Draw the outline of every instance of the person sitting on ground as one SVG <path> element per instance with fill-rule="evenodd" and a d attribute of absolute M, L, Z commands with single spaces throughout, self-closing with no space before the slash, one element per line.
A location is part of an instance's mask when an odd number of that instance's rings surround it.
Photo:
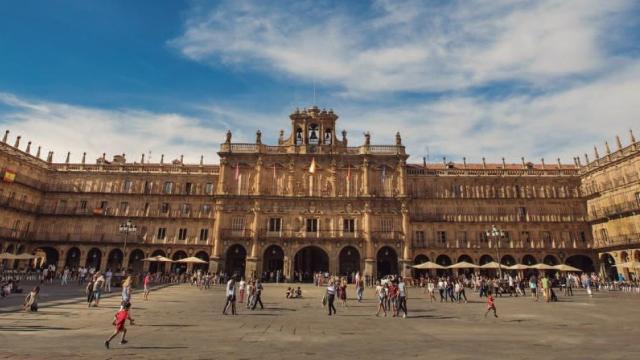
<path fill-rule="evenodd" d="M 25 299 L 24 304 L 24 311 L 31 312 L 37 312 L 38 310 L 38 305 L 39 293 L 40 289 L 39 286 L 35 286 L 27 296 Z"/>
<path fill-rule="evenodd" d="M 292 288 L 290 287 L 288 287 L 286 293 L 286 298 L 292 298 L 293 294 L 292 293 Z"/>
<path fill-rule="evenodd" d="M 302 291 L 300 286 L 298 286 L 295 292 L 296 297 L 298 298 L 302 298 Z"/>

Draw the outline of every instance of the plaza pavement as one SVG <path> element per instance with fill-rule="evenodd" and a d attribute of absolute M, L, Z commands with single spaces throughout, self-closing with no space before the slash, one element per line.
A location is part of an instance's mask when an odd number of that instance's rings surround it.
<path fill-rule="evenodd" d="M 484 318 L 485 304 L 475 293 L 468 291 L 469 304 L 429 303 L 420 289 L 410 289 L 409 318 L 375 317 L 376 303 L 372 289 L 367 289 L 362 304 L 350 299 L 348 309 L 337 305 L 338 315 L 330 318 L 321 306 L 322 289 L 303 285 L 304 299 L 284 299 L 285 285 L 266 284 L 263 298 L 266 309 L 252 312 L 240 307 L 238 316 L 223 316 L 224 293 L 222 286 L 204 292 L 188 285 L 178 285 L 155 289 L 146 303 L 138 290 L 134 293 L 132 314 L 136 321 L 136 326 L 128 326 L 129 343 L 121 347 L 115 339 L 110 350 L 104 349 L 103 342 L 112 330 L 112 318 L 119 305 L 119 295 L 104 298 L 99 308 L 87 308 L 84 298 L 69 289 L 61 290 L 72 293 L 58 296 L 59 286 L 46 288 L 39 313 L 26 313 L 15 311 L 15 305 L 0 299 L 0 359 L 150 359 L 430 359 L 636 359 L 640 353 L 640 334 L 640 297 L 618 293 L 601 292 L 590 298 L 580 291 L 572 298 L 561 297 L 558 303 L 533 302 L 530 298 L 496 298 L 499 318 Z"/>

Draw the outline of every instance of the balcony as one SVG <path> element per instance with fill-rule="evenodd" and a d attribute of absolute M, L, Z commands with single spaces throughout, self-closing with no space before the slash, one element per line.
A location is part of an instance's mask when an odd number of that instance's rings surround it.
<path fill-rule="evenodd" d="M 635 201 L 630 201 L 598 209 L 589 215 L 589 221 L 595 221 L 611 217 L 621 217 L 639 214 L 640 212 L 640 201 L 634 200 Z"/>
<path fill-rule="evenodd" d="M 517 214 L 498 214 L 484 213 L 482 214 L 417 214 L 411 215 L 411 222 L 455 222 L 472 223 L 476 222 L 485 223 L 501 223 L 544 222 L 584 222 L 587 217 L 579 214 L 528 214 L 524 216 Z"/>
<path fill-rule="evenodd" d="M 248 240 L 252 238 L 253 236 L 253 231 L 250 229 L 222 229 L 221 232 L 221 236 L 223 240 L 228 239 L 241 239 Z"/>
<path fill-rule="evenodd" d="M 625 234 L 613 236 L 607 236 L 606 238 L 598 237 L 594 238 L 595 246 L 596 248 L 609 247 L 622 247 L 640 244 L 640 233 L 632 233 L 630 234 Z"/>
<path fill-rule="evenodd" d="M 37 212 L 39 208 L 38 204 L 6 196 L 0 199 L 0 207 L 3 208 L 13 210 L 33 213 Z"/>
<path fill-rule="evenodd" d="M 311 232 L 288 229 L 280 231 L 270 231 L 267 229 L 263 229 L 258 232 L 261 239 L 311 239 L 315 238 L 328 239 L 362 239 L 363 237 L 362 232 L 355 231 L 353 232 L 347 232 L 339 230 L 320 230 L 315 232 Z"/>
<path fill-rule="evenodd" d="M 402 232 L 398 231 L 371 231 L 371 236 L 373 240 L 392 241 L 399 241 L 403 240 L 404 236 Z"/>
<path fill-rule="evenodd" d="M 109 208 L 111 207 L 103 208 L 67 208 L 45 207 L 38 213 L 44 215 L 77 216 L 99 216 L 112 217 L 135 218 L 161 218 L 202 219 L 213 219 L 212 211 L 193 210 L 186 212 L 176 209 L 167 211 L 163 211 L 159 209 L 151 210 L 137 209 L 133 210 L 129 209 Z"/>

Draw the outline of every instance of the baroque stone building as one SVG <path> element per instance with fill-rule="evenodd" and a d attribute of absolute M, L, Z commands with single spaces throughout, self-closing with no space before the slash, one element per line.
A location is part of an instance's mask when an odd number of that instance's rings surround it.
<path fill-rule="evenodd" d="M 159 265 L 140 261 L 147 256 L 163 255 L 176 259 L 194 255 L 209 262 L 209 270 L 249 275 L 280 271 L 289 278 L 298 273 L 305 277 L 318 270 L 347 275 L 358 270 L 375 277 L 396 273 L 411 275 L 411 265 L 429 260 L 445 265 L 464 260 L 478 264 L 499 260 L 504 264 L 568 263 L 586 270 L 600 270 L 600 259 L 610 269 L 613 261 L 624 261 L 614 237 L 625 233 L 629 240 L 623 245 L 627 256 L 639 256 L 631 250 L 639 243 L 636 215 L 604 221 L 599 211 L 627 198 L 635 187 L 636 207 L 628 214 L 637 214 L 638 162 L 638 143 L 583 165 L 576 159 L 573 165 L 523 162 L 519 164 L 468 163 L 410 164 L 399 132 L 393 145 L 374 145 L 368 132 L 360 145 L 349 146 L 346 131 L 337 132 L 337 114 L 314 107 L 290 114 L 291 127 L 286 136 L 282 129 L 277 145 L 263 144 L 259 130 L 254 143 L 234 143 L 230 131 L 219 149 L 219 165 L 187 165 L 180 158 L 169 162 L 128 161 L 123 153 L 108 161 L 104 155 L 91 165 L 84 160 L 78 164 L 53 162 L 51 152 L 42 160 L 39 147 L 34 156 L 30 144 L 21 148 L 19 136 L 13 146 L 8 143 L 8 131 L 0 145 L 0 167 L 4 180 L 0 186 L 0 250 L 15 253 L 45 252 L 48 262 L 63 266 L 89 265 L 104 269 L 125 266 L 135 271 L 158 270 Z M 124 236 L 118 227 L 129 219 L 137 226 L 137 232 Z M 495 224 L 505 235 L 500 239 L 484 235 Z M 608 229 L 607 242 L 600 241 L 603 226 Z"/>

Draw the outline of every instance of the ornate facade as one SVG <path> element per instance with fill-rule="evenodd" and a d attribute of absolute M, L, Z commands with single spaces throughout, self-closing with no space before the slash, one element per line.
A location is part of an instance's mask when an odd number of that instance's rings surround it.
<path fill-rule="evenodd" d="M 315 271 L 349 274 L 358 270 L 375 277 L 393 273 L 411 274 L 411 265 L 428 259 L 445 265 L 463 260 L 479 264 L 500 259 L 504 264 L 545 262 L 551 264 L 565 262 L 591 271 L 599 267 L 599 252 L 608 252 L 598 240 L 601 224 L 595 220 L 591 204 L 599 200 L 589 186 L 608 168 L 603 162 L 582 164 L 532 164 L 523 159 L 521 164 L 462 163 L 410 164 L 399 133 L 393 145 L 373 145 L 367 132 L 361 145 L 349 146 L 346 132 L 337 132 L 337 114 L 314 107 L 290 114 L 291 127 L 286 137 L 282 129 L 277 146 L 263 144 L 259 131 L 254 143 L 233 143 L 230 131 L 219 150 L 219 165 L 187 165 L 180 159 L 156 163 L 127 161 L 123 153 L 109 162 L 104 155 L 93 164 L 68 162 L 54 163 L 52 152 L 43 160 L 37 151 L 8 143 L 8 132 L 0 145 L 0 169 L 6 181 L 0 184 L 0 250 L 12 252 L 46 252 L 48 261 L 61 266 L 93 265 L 103 269 L 125 266 L 136 271 L 148 270 L 150 264 L 141 262 L 142 258 L 160 254 L 176 259 L 192 255 L 207 260 L 211 271 L 250 274 L 280 271 L 289 278 L 295 274 L 306 276 Z M 638 188 L 638 157 L 619 159 L 612 154 L 610 167 L 621 168 L 627 182 Z M 137 227 L 137 232 L 124 236 L 117 228 L 129 218 Z M 503 238 L 488 238 L 485 234 L 494 224 L 504 232 Z M 637 235 L 637 220 L 628 219 L 634 226 Z M 609 239 L 619 233 L 609 229 Z"/>

